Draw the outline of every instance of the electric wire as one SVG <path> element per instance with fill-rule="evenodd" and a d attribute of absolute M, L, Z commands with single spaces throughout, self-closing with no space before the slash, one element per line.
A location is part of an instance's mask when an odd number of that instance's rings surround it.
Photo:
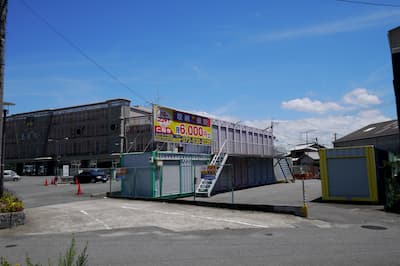
<path fill-rule="evenodd" d="M 400 7 L 400 5 L 391 4 L 381 3 L 371 2 L 365 1 L 349 0 L 335 0 L 339 2 L 344 2 L 348 3 L 364 5 L 378 6 L 391 7 Z"/>
<path fill-rule="evenodd" d="M 49 22 L 29 5 L 24 1 L 26 0 L 20 0 L 21 3 L 37 18 L 41 21 L 47 26 L 57 35 L 63 40 L 71 47 L 82 56 L 111 78 L 112 79 L 118 83 L 123 87 L 128 90 L 148 104 L 152 104 L 152 102 L 148 100 L 125 83 L 99 63 L 91 57 L 82 49 L 68 38 L 61 32 L 58 30 Z"/>

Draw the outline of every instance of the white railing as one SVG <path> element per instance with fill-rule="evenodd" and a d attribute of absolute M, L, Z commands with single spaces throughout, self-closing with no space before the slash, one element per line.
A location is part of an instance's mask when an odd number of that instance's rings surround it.
<path fill-rule="evenodd" d="M 227 142 L 226 139 L 220 148 L 217 155 L 213 157 L 212 161 L 211 161 L 210 165 L 215 165 L 222 153 L 226 154 L 227 153 L 225 149 L 225 147 Z"/>

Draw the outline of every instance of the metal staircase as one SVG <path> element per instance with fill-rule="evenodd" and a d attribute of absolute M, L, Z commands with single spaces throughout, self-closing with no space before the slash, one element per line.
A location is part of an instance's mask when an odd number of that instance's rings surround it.
<path fill-rule="evenodd" d="M 224 151 L 224 147 L 226 143 L 226 139 L 218 153 L 219 154 L 215 154 L 209 165 L 210 166 L 215 166 L 216 169 L 215 178 L 209 179 L 211 178 L 201 178 L 199 185 L 195 192 L 197 196 L 208 197 L 210 197 L 212 191 L 221 173 L 226 162 L 228 157 L 228 153 Z"/>
<path fill-rule="evenodd" d="M 295 182 L 294 176 L 293 174 L 292 167 L 287 158 L 275 158 L 276 162 L 274 164 L 275 177 L 278 178 L 278 179 L 283 177 L 285 179 L 286 183 L 291 182 Z"/>

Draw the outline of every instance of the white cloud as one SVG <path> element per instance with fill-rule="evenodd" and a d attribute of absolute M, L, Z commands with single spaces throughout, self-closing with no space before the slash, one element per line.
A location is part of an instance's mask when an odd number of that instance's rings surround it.
<path fill-rule="evenodd" d="M 379 122 L 390 120 L 391 118 L 385 116 L 378 110 L 373 109 L 362 111 L 353 115 L 344 115 L 320 117 L 317 118 L 313 117 L 296 120 L 275 120 L 274 133 L 277 139 L 276 145 L 288 149 L 293 148 L 294 145 L 304 143 L 306 142 L 306 131 L 308 136 L 308 141 L 318 139 L 318 142 L 324 145 L 332 146 L 334 136 L 335 132 L 339 138 L 344 136 L 369 124 Z M 271 120 L 250 120 L 244 122 L 245 124 L 259 128 L 264 128 L 271 124 Z"/>
<path fill-rule="evenodd" d="M 379 97 L 369 92 L 364 88 L 357 88 L 344 95 L 342 99 L 342 105 L 335 102 L 327 102 L 313 101 L 308 98 L 290 100 L 282 103 L 282 108 L 305 112 L 323 113 L 327 111 L 352 110 L 353 114 L 347 115 L 329 113 L 332 115 L 321 117 L 314 117 L 297 120 L 284 120 L 279 122 L 279 126 L 276 127 L 275 133 L 278 139 L 283 146 L 290 144 L 293 145 L 306 142 L 306 131 L 309 140 L 317 138 L 320 143 L 331 145 L 335 132 L 339 138 L 360 128 L 372 123 L 390 120 L 390 118 L 385 116 L 378 109 L 365 109 L 372 105 L 376 105 L 381 103 Z M 264 123 L 261 127 L 268 123 Z"/>
<path fill-rule="evenodd" d="M 304 144 L 306 141 L 306 131 L 309 143 L 317 138 L 319 143 L 328 147 L 332 147 L 332 142 L 334 139 L 335 132 L 338 138 L 342 137 L 369 124 L 391 120 L 392 118 L 386 116 L 377 109 L 366 109 L 352 114 L 344 115 L 328 115 L 321 117 L 310 117 L 302 119 L 292 120 L 273 120 L 274 126 L 274 134 L 276 138 L 275 146 L 279 147 L 282 150 L 289 150 L 298 144 Z M 263 129 L 269 127 L 271 124 L 271 120 L 267 119 L 263 120 L 244 120 L 244 118 L 240 124 Z M 190 112 L 212 118 L 215 118 L 231 122 L 236 122 L 241 120 L 237 117 L 221 116 L 202 111 L 195 111 L 191 110 Z"/>
<path fill-rule="evenodd" d="M 335 111 L 341 110 L 344 108 L 338 104 L 334 102 L 322 102 L 317 100 L 313 101 L 307 97 L 303 98 L 299 98 L 287 101 L 282 102 L 281 106 L 285 109 L 294 110 L 302 112 L 320 113 L 324 113 L 328 111 L 334 110 Z"/>
<path fill-rule="evenodd" d="M 372 105 L 376 105 L 381 103 L 381 101 L 378 96 L 375 95 L 370 93 L 364 88 L 358 88 L 344 95 L 343 100 L 346 104 L 349 104 L 357 106 L 366 107 Z"/>
<path fill-rule="evenodd" d="M 321 114 L 330 111 L 352 110 L 360 108 L 364 108 L 368 107 L 372 105 L 376 105 L 382 103 L 378 96 L 371 93 L 366 89 L 364 88 L 357 88 L 345 94 L 342 99 L 342 105 L 337 102 L 322 102 L 318 100 L 312 100 L 308 97 L 300 98 L 293 99 L 288 101 L 283 101 L 280 106 L 285 109 L 298 111 L 301 112 L 317 113 Z"/>
<path fill-rule="evenodd" d="M 259 34 L 252 38 L 258 41 L 263 42 L 297 38 L 302 37 L 308 37 L 333 34 L 344 32 L 349 32 L 363 29 L 379 25 L 387 24 L 393 22 L 397 22 L 400 15 L 400 11 L 396 10 L 390 10 L 392 11 L 384 10 L 386 11 L 381 11 L 362 16 L 348 18 L 340 20 L 324 23 L 317 25 L 313 25 L 300 28 L 285 30 L 279 32 Z"/>

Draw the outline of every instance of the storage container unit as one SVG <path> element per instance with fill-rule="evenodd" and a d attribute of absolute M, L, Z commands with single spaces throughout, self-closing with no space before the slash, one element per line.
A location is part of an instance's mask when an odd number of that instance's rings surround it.
<path fill-rule="evenodd" d="M 121 196 L 136 198 L 164 198 L 168 197 L 175 198 L 191 195 L 194 191 L 195 187 L 195 177 L 200 177 L 202 170 L 207 167 L 210 156 L 207 154 L 194 154 L 167 152 L 148 152 L 146 153 L 134 153 L 124 154 L 122 160 L 123 167 L 126 173 L 121 180 Z"/>
<path fill-rule="evenodd" d="M 241 189 L 263 185 L 271 184 L 276 182 L 276 180 L 273 169 L 273 158 L 263 158 L 241 157 L 229 157 L 218 180 L 215 185 L 214 189 L 212 193 L 213 194 L 229 191 L 233 188 L 236 189 Z"/>
<path fill-rule="evenodd" d="M 377 202 L 384 197 L 383 188 L 383 176 L 381 172 L 383 169 L 383 162 L 387 156 L 386 152 L 375 150 L 373 146 L 362 146 L 358 147 L 350 147 L 327 149 L 322 149 L 319 151 L 320 155 L 320 164 L 322 191 L 322 200 L 355 201 Z"/>
<path fill-rule="evenodd" d="M 243 125 L 239 123 L 234 123 L 212 118 L 212 153 L 217 153 L 226 141 L 223 151 L 231 155 L 249 155 L 269 157 L 273 157 L 273 133 L 270 128 L 264 129 L 260 129 Z"/>

